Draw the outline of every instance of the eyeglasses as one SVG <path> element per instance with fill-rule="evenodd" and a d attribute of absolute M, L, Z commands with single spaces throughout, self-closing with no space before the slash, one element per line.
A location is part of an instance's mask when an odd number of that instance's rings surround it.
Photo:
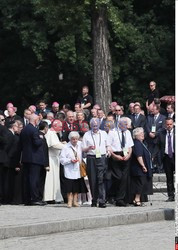
<path fill-rule="evenodd" d="M 5 119 L 1 119 L 0 122 L 3 121 L 5 121 Z"/>
<path fill-rule="evenodd" d="M 120 108 L 119 110 L 115 110 L 117 111 L 121 111 Z"/>

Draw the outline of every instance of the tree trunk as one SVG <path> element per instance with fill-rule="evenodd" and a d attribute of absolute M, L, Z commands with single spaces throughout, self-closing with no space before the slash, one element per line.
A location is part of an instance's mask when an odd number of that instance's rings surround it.
<path fill-rule="evenodd" d="M 92 25 L 93 45 L 93 49 L 94 71 L 94 97 L 95 103 L 99 104 L 105 113 L 109 112 L 108 111 L 108 108 L 112 98 L 111 95 L 111 74 L 112 70 L 111 59 L 110 50 L 108 40 L 108 30 L 107 25 L 106 8 L 104 7 L 98 7 L 100 8 L 94 10 L 93 13 Z"/>

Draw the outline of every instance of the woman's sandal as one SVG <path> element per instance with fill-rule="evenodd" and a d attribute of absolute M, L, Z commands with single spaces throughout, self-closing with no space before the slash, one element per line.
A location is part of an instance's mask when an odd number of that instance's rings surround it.
<path fill-rule="evenodd" d="M 134 200 L 133 202 L 134 206 L 142 206 L 142 203 L 139 201 Z"/>

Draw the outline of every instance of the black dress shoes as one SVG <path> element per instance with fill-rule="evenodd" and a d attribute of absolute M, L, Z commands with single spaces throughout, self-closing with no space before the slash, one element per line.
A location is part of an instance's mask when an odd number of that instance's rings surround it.
<path fill-rule="evenodd" d="M 35 202 L 31 202 L 31 205 L 38 206 L 42 206 L 46 205 L 46 202 L 41 201 L 37 201 Z"/>
<path fill-rule="evenodd" d="M 24 206 L 31 206 L 32 205 L 31 202 L 26 202 L 25 201 Z"/>
<path fill-rule="evenodd" d="M 126 207 L 126 203 L 122 200 L 118 200 L 120 201 L 116 201 L 116 206 L 122 207 Z"/>
<path fill-rule="evenodd" d="M 92 201 L 91 207 L 97 207 L 97 203 L 93 202 Z"/>
<path fill-rule="evenodd" d="M 99 208 L 106 208 L 106 204 L 104 203 L 99 203 Z"/>
<path fill-rule="evenodd" d="M 171 202 L 175 201 L 175 198 L 174 197 L 170 197 L 165 201 L 167 202 Z"/>

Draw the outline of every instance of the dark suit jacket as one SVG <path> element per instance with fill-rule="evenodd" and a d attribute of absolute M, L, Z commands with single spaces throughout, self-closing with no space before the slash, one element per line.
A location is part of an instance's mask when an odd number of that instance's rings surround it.
<path fill-rule="evenodd" d="M 117 115 L 116 114 L 114 123 L 116 128 L 118 127 Z M 125 117 L 127 117 L 125 115 L 121 115 L 120 118 Z"/>
<path fill-rule="evenodd" d="M 106 120 L 107 119 L 103 118 L 101 124 L 100 122 L 100 126 L 99 129 L 104 130 L 105 130 L 105 124 Z"/>
<path fill-rule="evenodd" d="M 161 157 L 163 160 L 165 153 L 165 144 L 166 142 L 167 130 L 165 129 L 159 134 L 158 139 L 158 143 L 159 149 L 161 153 Z M 175 128 L 173 131 L 173 147 L 175 153 Z"/>
<path fill-rule="evenodd" d="M 7 117 L 5 120 L 5 126 L 8 128 L 10 122 L 12 122 L 16 120 L 18 120 L 22 121 L 22 118 L 20 116 L 16 115 L 12 116 L 14 117 Z"/>
<path fill-rule="evenodd" d="M 9 130 L 8 131 L 7 140 L 8 140 L 6 148 L 7 153 L 8 157 L 8 167 L 13 168 L 17 168 L 15 167 L 19 166 L 21 152 L 20 145 L 19 136 L 15 135 Z"/>
<path fill-rule="evenodd" d="M 39 133 L 38 129 L 33 126 L 33 125 L 29 123 L 22 131 L 20 135 L 20 139 L 22 150 L 22 163 L 30 163 L 44 166 L 45 162 L 45 158 L 43 148 L 43 139 L 39 137 Z"/>
<path fill-rule="evenodd" d="M 8 159 L 8 157 L 6 149 L 7 143 L 7 138 L 8 130 L 4 125 L 3 127 L 0 123 L 0 164 L 7 165 Z"/>
<path fill-rule="evenodd" d="M 174 115 L 173 114 L 172 118 L 175 123 L 175 112 Z M 166 118 L 170 117 L 169 116 L 168 112 L 167 114 L 166 112 Z"/>
<path fill-rule="evenodd" d="M 132 125 L 133 129 L 139 127 L 141 127 L 145 129 L 146 119 L 146 118 L 143 114 L 139 114 L 138 118 L 136 119 L 135 120 L 135 115 L 132 115 L 130 116 L 132 121 Z"/>
<path fill-rule="evenodd" d="M 160 133 L 164 130 L 165 121 L 166 117 L 160 114 L 159 115 L 155 123 L 154 121 L 154 117 L 153 115 L 149 115 L 147 116 L 146 125 L 147 141 L 151 140 L 152 141 L 155 143 L 157 143 L 157 137 L 159 134 Z M 154 124 L 156 127 L 156 137 L 153 139 L 149 137 L 149 133 L 151 132 L 151 129 Z"/>
<path fill-rule="evenodd" d="M 44 162 L 44 167 L 48 167 L 49 165 L 49 155 L 47 142 L 45 136 L 43 132 L 39 131 L 39 134 L 43 136 L 43 140 L 42 138 L 43 142 L 43 150 L 45 159 Z"/>

